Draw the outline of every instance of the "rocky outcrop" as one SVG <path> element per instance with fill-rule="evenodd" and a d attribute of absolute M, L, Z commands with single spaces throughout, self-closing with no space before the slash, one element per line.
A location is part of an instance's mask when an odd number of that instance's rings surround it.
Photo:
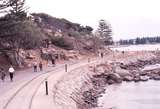
<path fill-rule="evenodd" d="M 11 65 L 22 67 L 20 66 L 24 65 L 24 62 L 25 58 L 23 54 L 25 53 L 22 51 L 16 52 L 18 51 L 9 51 L 11 52 L 6 52 L 5 54 L 10 62 Z"/>
<path fill-rule="evenodd" d="M 115 84 L 120 83 L 123 81 L 127 81 L 128 82 L 133 81 L 137 82 L 142 81 L 146 81 L 150 79 L 159 80 L 160 80 L 160 71 L 156 69 L 152 70 L 141 70 L 147 65 L 152 65 L 156 63 L 159 63 L 160 61 L 158 61 L 155 59 L 151 60 L 139 60 L 134 63 L 133 62 L 131 63 L 126 64 L 122 63 L 114 63 L 111 71 L 107 72 L 104 71 L 105 68 L 102 68 L 106 65 L 99 66 L 101 65 L 98 66 L 98 70 L 95 68 L 94 72 L 95 71 L 97 71 L 93 76 L 91 79 L 92 81 L 92 88 L 87 90 L 88 91 L 83 91 L 83 99 L 85 108 L 78 108 L 81 109 L 89 109 L 97 106 L 97 101 L 98 97 L 100 97 L 102 93 L 103 93 L 105 89 L 104 87 L 107 85 Z M 98 93 L 97 90 L 100 90 Z M 98 72 L 99 71 L 101 72 Z M 105 72 L 102 72 L 103 71 Z"/>
<path fill-rule="evenodd" d="M 128 70 L 120 68 L 119 66 L 116 66 L 115 71 L 115 73 L 119 74 L 121 77 L 129 76 L 133 76 L 132 75 Z"/>
<path fill-rule="evenodd" d="M 59 109 L 90 109 L 94 107 L 97 107 L 98 98 L 102 96 L 101 94 L 105 92 L 105 89 L 106 85 L 120 84 L 121 82 L 126 81 L 128 82 L 133 81 L 137 82 L 142 81 L 146 81 L 150 79 L 159 80 L 160 78 L 160 71 L 155 70 L 149 71 L 145 71 L 141 69 L 143 69 L 145 65 L 153 64 L 155 63 L 151 60 L 147 61 L 143 60 L 137 60 L 139 61 L 128 63 L 119 63 L 115 62 L 111 63 L 105 63 L 97 65 L 89 66 L 89 71 L 85 69 L 81 69 L 80 71 L 75 71 L 68 74 L 60 81 L 58 83 L 55 88 L 54 93 L 54 99 Z M 141 64 L 142 62 L 142 65 L 138 65 L 136 64 Z"/>

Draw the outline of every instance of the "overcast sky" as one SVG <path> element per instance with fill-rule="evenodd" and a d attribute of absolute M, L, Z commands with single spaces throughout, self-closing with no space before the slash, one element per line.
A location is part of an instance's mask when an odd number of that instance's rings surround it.
<path fill-rule="evenodd" d="M 79 23 L 83 25 L 88 25 L 97 28 L 99 19 L 104 19 L 111 23 L 113 30 L 113 38 L 116 40 L 123 39 L 136 38 L 134 37 L 153 36 L 160 35 L 160 0 L 25 0 L 27 1 L 27 5 L 30 7 L 29 11 L 32 12 L 43 12 L 51 15 L 55 17 L 64 18 L 76 23 Z"/>

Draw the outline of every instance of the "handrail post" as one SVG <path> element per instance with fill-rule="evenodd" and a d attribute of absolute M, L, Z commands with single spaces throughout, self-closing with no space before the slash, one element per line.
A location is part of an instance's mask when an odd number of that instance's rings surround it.
<path fill-rule="evenodd" d="M 48 82 L 46 78 L 45 81 L 45 85 L 46 91 L 46 95 L 48 95 Z"/>

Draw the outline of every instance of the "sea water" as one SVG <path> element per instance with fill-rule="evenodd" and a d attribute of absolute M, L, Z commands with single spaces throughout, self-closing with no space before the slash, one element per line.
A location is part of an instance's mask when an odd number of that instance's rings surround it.
<path fill-rule="evenodd" d="M 142 82 L 136 82 L 138 83 L 132 82 L 124 82 L 121 84 L 115 85 L 111 85 L 106 87 L 106 91 L 104 95 L 103 93 L 103 97 L 99 98 L 99 107 L 103 107 L 105 109 L 110 109 L 108 108 L 117 109 L 160 109 L 160 81 L 148 80 L 150 81 Z"/>

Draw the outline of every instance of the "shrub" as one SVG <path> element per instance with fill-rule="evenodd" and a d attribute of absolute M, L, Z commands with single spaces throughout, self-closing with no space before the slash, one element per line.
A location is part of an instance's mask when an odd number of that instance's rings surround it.
<path fill-rule="evenodd" d="M 52 40 L 52 44 L 53 44 L 64 49 L 68 50 L 72 50 L 74 47 L 72 43 L 68 41 L 63 37 L 55 37 L 57 38 L 52 38 L 51 42 Z"/>
<path fill-rule="evenodd" d="M 25 21 L 18 21 L 10 20 L 9 22 L 8 20 L 6 24 L 3 20 L 4 24 L 1 22 L 3 24 L 0 24 L 1 31 L 0 32 L 0 45 L 4 45 L 4 49 L 5 47 L 4 43 L 9 45 L 9 48 L 15 49 L 19 48 L 26 49 L 32 49 L 38 47 L 40 47 L 41 44 L 43 39 L 45 38 L 45 36 L 37 26 L 32 22 L 27 20 Z"/>

